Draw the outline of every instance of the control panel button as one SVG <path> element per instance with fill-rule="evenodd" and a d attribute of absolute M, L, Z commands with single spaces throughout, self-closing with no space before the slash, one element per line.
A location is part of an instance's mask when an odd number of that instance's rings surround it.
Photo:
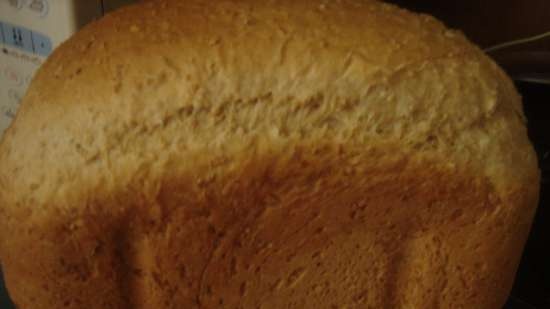
<path fill-rule="evenodd" d="M 32 11 L 36 13 L 37 15 L 42 16 L 42 17 L 47 15 L 49 10 L 49 5 L 47 1 L 48 0 L 28 0 L 28 8 Z"/>
<path fill-rule="evenodd" d="M 14 69 L 10 67 L 6 67 L 3 71 L 4 71 L 4 75 L 9 84 L 16 86 L 21 86 L 23 82 L 23 79 L 19 72 Z"/>
<path fill-rule="evenodd" d="M 24 0 L 9 0 L 6 2 L 8 2 L 10 6 L 17 9 L 21 9 L 23 5 Z"/>
<path fill-rule="evenodd" d="M 51 40 L 47 37 L 41 34 L 36 32 L 32 32 L 32 37 L 34 45 L 34 51 L 38 54 L 44 56 L 48 56 L 52 51 L 52 44 Z"/>
<path fill-rule="evenodd" d="M 33 46 L 31 34 L 31 31 L 25 28 L 19 27 L 15 27 L 9 24 L 3 24 L 4 36 L 5 41 L 7 45 L 10 45 L 24 50 L 28 52 L 33 53 Z"/>

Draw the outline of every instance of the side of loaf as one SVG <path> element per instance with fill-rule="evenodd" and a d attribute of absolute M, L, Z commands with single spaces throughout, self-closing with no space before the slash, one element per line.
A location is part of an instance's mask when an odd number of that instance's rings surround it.
<path fill-rule="evenodd" d="M 446 28 L 432 17 L 415 14 L 378 1 L 264 0 L 158 0 L 127 7 L 89 25 L 55 51 L 34 78 L 15 120 L 0 143 L 0 260 L 10 294 L 19 309 L 302 308 L 501 309 L 509 292 L 538 200 L 539 173 L 535 154 L 527 136 L 520 96 L 505 73 L 460 33 Z"/>

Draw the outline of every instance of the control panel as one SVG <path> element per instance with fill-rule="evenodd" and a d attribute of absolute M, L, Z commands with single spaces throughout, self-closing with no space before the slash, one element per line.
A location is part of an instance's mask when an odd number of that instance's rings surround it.
<path fill-rule="evenodd" d="M 86 24 L 95 19 L 100 17 L 107 11 L 135 1 L 129 0 L 99 0 L 0 0 L 0 137 L 14 118 L 21 100 L 24 96 L 35 72 L 56 47 Z"/>

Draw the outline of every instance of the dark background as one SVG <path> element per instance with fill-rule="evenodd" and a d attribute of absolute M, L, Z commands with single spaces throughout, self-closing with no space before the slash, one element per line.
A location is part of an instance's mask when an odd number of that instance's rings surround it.
<path fill-rule="evenodd" d="M 0 280 L 0 308 L 3 309 L 9 309 L 13 308 L 10 302 L 9 301 L 7 294 L 5 290 L 3 280 Z M 0 275 L 1 277 L 1 273 L 0 271 Z"/>
<path fill-rule="evenodd" d="M 550 243 L 550 85 L 541 85 L 526 83 L 519 83 L 518 88 L 524 97 L 525 110 L 529 120 L 529 134 L 535 145 L 539 158 L 542 176 L 540 203 L 529 241 L 526 246 L 524 254 L 513 291 L 514 296 L 541 309 L 550 308 L 550 251 L 548 247 Z"/>
<path fill-rule="evenodd" d="M 450 27 L 460 29 L 472 40 L 484 48 L 502 42 L 536 34 L 550 30 L 550 1 L 546 0 L 462 0 L 458 1 L 440 0 L 387 0 L 387 1 L 415 11 L 428 13 L 435 16 L 444 22 Z M 539 46 L 550 48 L 550 41 L 538 42 Z"/>

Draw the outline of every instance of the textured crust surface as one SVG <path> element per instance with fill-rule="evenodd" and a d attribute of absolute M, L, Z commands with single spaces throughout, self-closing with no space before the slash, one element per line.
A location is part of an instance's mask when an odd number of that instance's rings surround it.
<path fill-rule="evenodd" d="M 510 288 L 537 201 L 539 176 L 534 153 L 527 138 L 520 98 L 504 73 L 459 33 L 449 30 L 429 16 L 420 16 L 377 1 L 243 1 L 159 0 L 125 8 L 85 28 L 54 52 L 35 77 L 15 121 L 0 144 L 0 257 L 10 293 L 21 309 L 86 308 L 457 308 L 500 309 Z"/>

